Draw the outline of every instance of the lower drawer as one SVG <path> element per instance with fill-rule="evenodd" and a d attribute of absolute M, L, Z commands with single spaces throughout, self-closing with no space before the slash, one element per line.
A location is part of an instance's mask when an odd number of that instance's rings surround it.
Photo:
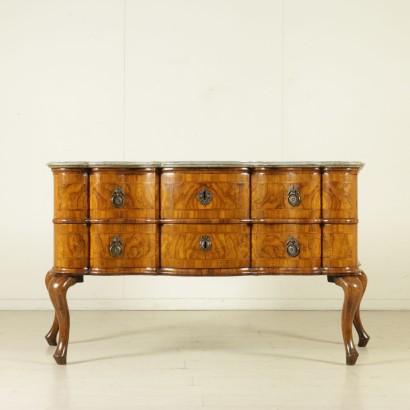
<path fill-rule="evenodd" d="M 323 269 L 325 273 L 355 273 L 359 271 L 358 265 L 357 248 L 357 224 L 325 224 L 323 227 Z"/>
<path fill-rule="evenodd" d="M 321 263 L 321 228 L 319 224 L 255 224 L 252 228 L 252 269 L 261 268 L 261 272 L 268 267 L 267 273 L 271 273 L 268 268 L 274 269 L 276 273 L 292 274 L 313 273 L 320 271 Z"/>
<path fill-rule="evenodd" d="M 54 265 L 53 269 L 54 273 L 74 275 L 82 275 L 88 273 L 89 257 L 88 253 L 89 249 L 89 227 L 85 224 L 54 224 Z"/>
<path fill-rule="evenodd" d="M 90 230 L 90 265 L 91 269 L 90 273 L 101 274 L 142 273 L 154 273 L 155 269 L 159 267 L 159 227 L 155 224 L 92 224 Z"/>
<path fill-rule="evenodd" d="M 184 270 L 198 269 L 197 272 L 190 271 L 185 273 L 193 275 L 212 274 L 212 272 L 201 271 L 201 269 L 213 270 L 211 269 L 238 269 L 237 274 L 241 274 L 240 268 L 250 268 L 250 227 L 245 224 L 228 224 L 224 225 L 212 224 L 163 224 L 161 234 L 161 267 L 165 272 L 170 273 L 175 269 L 175 273 L 184 274 Z"/>

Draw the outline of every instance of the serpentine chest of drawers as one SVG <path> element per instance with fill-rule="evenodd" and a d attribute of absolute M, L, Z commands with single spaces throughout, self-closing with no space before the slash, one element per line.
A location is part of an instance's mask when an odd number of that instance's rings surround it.
<path fill-rule="evenodd" d="M 359 346 L 365 346 L 370 338 L 363 328 L 360 318 L 360 302 L 366 287 L 367 277 L 359 267 L 357 257 L 357 175 L 363 164 L 355 162 L 287 163 L 263 163 L 217 162 L 139 163 L 127 162 L 105 163 L 67 162 L 63 163 L 50 163 L 54 177 L 54 265 L 46 276 L 46 283 L 55 311 L 54 321 L 46 339 L 49 344 L 57 346 L 54 357 L 58 364 L 65 364 L 69 337 L 69 313 L 66 296 L 68 288 L 78 282 L 82 282 L 85 275 L 188 275 L 192 276 L 265 275 L 324 275 L 332 282 L 343 288 L 345 297 L 342 312 L 342 330 L 346 352 L 346 364 L 354 365 L 358 356 L 352 337 L 353 323 L 359 335 Z"/>

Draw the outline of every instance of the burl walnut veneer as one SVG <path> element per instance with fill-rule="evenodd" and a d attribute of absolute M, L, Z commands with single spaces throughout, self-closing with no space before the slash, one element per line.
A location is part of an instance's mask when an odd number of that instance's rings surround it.
<path fill-rule="evenodd" d="M 88 275 L 128 275 L 132 274 L 210 276 L 247 275 L 323 275 L 343 289 L 342 330 L 346 352 L 346 364 L 355 365 L 358 355 L 352 336 L 353 323 L 359 335 L 359 346 L 366 346 L 369 338 L 362 325 L 360 317 L 360 303 L 368 281 L 357 260 L 357 174 L 364 164 L 355 162 L 289 163 L 253 163 L 225 162 L 133 163 L 129 162 L 109 163 L 68 162 L 50 164 L 54 177 L 54 267 L 46 274 L 46 285 L 55 310 L 54 321 L 46 339 L 49 344 L 57 346 L 54 357 L 58 364 L 65 364 L 69 337 L 69 312 L 66 296 L 68 289 Z"/>

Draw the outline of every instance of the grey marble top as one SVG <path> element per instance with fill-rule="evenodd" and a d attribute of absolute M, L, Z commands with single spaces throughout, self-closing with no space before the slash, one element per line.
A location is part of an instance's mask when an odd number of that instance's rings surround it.
<path fill-rule="evenodd" d="M 164 162 L 137 162 L 119 161 L 117 162 L 51 162 L 47 164 L 50 168 L 256 168 L 260 167 L 279 168 L 290 168 L 294 167 L 311 168 L 336 168 L 340 167 L 347 168 L 362 168 L 365 163 L 354 161 L 355 162 L 345 161 L 304 162 L 291 162 L 287 161 L 281 162 L 250 162 L 228 161 L 186 161 Z"/>

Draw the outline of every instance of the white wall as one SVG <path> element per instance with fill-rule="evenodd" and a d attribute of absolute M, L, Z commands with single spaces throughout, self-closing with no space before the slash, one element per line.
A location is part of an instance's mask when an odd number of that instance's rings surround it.
<path fill-rule="evenodd" d="M 52 264 L 52 175 L 44 164 L 50 160 L 360 160 L 367 163 L 359 182 L 360 259 L 370 279 L 364 309 L 410 309 L 410 270 L 407 260 L 410 244 L 409 141 L 410 119 L 410 3 L 406 0 L 307 0 L 127 0 L 123 1 L 107 0 L 0 0 L 0 210 L 1 220 L 0 254 L 1 268 L 0 309 L 51 309 L 43 282 L 44 275 Z M 125 277 L 89 277 L 69 291 L 71 308 L 129 309 L 220 308 L 340 309 L 343 291 L 320 277 L 249 277 L 223 278 Z"/>

